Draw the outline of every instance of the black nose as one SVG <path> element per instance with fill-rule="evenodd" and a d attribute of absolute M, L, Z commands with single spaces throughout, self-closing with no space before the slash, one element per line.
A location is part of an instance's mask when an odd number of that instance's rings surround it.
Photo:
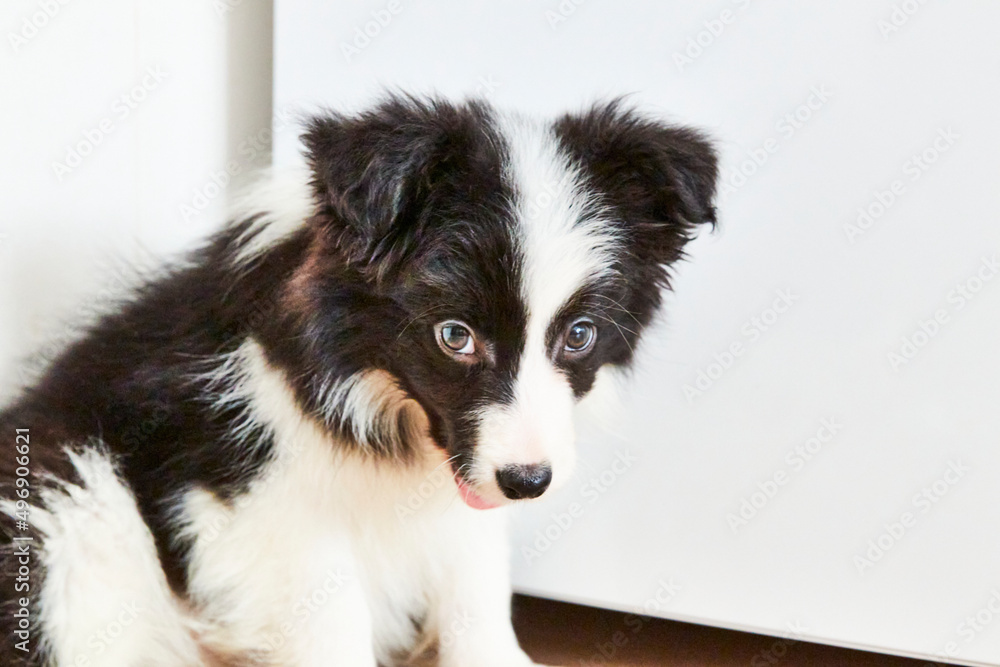
<path fill-rule="evenodd" d="M 496 474 L 497 482 L 505 496 L 510 499 L 529 499 L 536 498 L 543 494 L 552 481 L 552 474 L 551 467 L 547 464 L 535 464 L 531 465 L 510 465 L 498 470 Z"/>

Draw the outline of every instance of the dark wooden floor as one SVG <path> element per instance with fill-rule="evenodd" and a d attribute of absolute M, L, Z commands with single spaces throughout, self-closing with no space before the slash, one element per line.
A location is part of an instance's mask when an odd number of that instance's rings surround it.
<path fill-rule="evenodd" d="M 514 602 L 514 623 L 522 645 L 538 663 L 571 667 L 774 667 L 926 667 L 927 662 L 823 646 L 658 619 L 641 619 L 603 610 L 516 595 Z"/>

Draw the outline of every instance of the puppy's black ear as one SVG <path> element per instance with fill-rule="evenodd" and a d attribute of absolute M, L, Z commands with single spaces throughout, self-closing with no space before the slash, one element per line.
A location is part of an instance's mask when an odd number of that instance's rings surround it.
<path fill-rule="evenodd" d="M 623 230 L 634 242 L 633 247 L 648 261 L 669 264 L 683 257 L 683 247 L 693 234 L 695 226 L 704 223 L 715 224 L 714 197 L 718 172 L 716 151 L 702 134 L 692 129 L 672 126 L 645 118 L 636 112 L 625 108 L 620 99 L 599 105 L 581 115 L 567 115 L 556 121 L 556 131 L 564 148 L 596 190 L 621 219 Z"/>
<path fill-rule="evenodd" d="M 417 235 L 425 203 L 436 177 L 469 126 L 469 117 L 479 110 L 474 105 L 456 106 L 440 101 L 393 96 L 369 112 L 353 117 L 329 114 L 312 118 L 302 138 L 313 175 L 313 186 L 319 202 L 318 222 L 332 233 L 334 242 L 348 261 L 374 276 L 381 276 L 406 253 L 408 244 Z"/>

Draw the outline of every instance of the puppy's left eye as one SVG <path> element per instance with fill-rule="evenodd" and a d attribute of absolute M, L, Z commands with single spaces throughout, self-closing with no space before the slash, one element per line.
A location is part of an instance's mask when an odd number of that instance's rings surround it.
<path fill-rule="evenodd" d="M 595 325 L 587 319 L 582 319 L 573 323 L 569 328 L 566 335 L 564 347 L 565 351 L 572 353 L 579 353 L 584 352 L 591 348 L 596 340 L 597 332 Z"/>
<path fill-rule="evenodd" d="M 455 321 L 449 321 L 440 324 L 436 327 L 438 342 L 445 351 L 451 354 L 460 355 L 471 355 L 475 353 L 475 340 L 470 328 L 463 323 Z"/>

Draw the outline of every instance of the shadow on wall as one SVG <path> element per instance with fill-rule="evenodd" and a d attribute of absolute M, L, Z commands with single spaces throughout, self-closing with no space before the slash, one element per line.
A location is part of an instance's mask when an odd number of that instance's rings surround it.
<path fill-rule="evenodd" d="M 226 15 L 226 66 L 227 78 L 226 103 L 227 132 L 226 141 L 227 168 L 234 164 L 239 166 L 229 186 L 230 198 L 251 180 L 255 171 L 271 164 L 273 101 L 273 30 L 274 14 L 272 1 L 219 0 Z"/>

